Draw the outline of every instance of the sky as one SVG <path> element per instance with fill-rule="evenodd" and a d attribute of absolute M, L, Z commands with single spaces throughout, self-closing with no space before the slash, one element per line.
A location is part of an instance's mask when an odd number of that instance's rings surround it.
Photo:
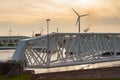
<path fill-rule="evenodd" d="M 120 0 L 22 0 L 0 0 L 0 36 L 7 36 L 11 34 L 12 35 L 32 36 L 34 31 L 34 33 L 39 33 L 46 34 L 47 32 L 46 25 L 47 27 L 46 19 L 50 19 L 49 26 L 49 32 L 56 32 L 58 27 L 58 31 L 60 32 L 69 33 L 77 33 L 78 31 L 78 26 L 76 25 L 77 15 L 73 12 L 72 8 L 77 11 L 80 15 L 86 14 L 90 14 L 88 16 L 84 17 L 81 18 L 81 31 L 82 33 L 84 29 L 90 28 L 91 29 L 87 32 L 106 33 L 119 33 L 120 29 L 120 14 L 119 16 L 120 10 Z M 10 30 L 11 27 L 11 32 Z"/>

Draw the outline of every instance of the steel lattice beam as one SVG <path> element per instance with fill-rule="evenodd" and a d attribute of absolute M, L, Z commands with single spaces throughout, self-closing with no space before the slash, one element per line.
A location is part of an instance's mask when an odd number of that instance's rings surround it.
<path fill-rule="evenodd" d="M 27 67 L 37 67 L 41 68 L 52 67 L 62 66 L 71 65 L 84 64 L 101 62 L 115 60 L 120 60 L 120 34 L 118 33 L 52 33 L 52 34 L 46 35 L 38 37 L 32 38 L 25 40 L 21 41 L 21 42 L 18 46 L 13 56 L 13 60 L 25 60 L 27 63 Z M 48 42 L 48 37 L 49 39 L 49 43 Z M 48 47 L 48 43 L 49 45 Z"/>

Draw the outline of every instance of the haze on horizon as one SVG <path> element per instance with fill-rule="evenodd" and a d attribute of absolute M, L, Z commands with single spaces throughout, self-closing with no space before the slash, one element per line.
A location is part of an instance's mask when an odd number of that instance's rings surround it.
<path fill-rule="evenodd" d="M 109 32 L 118 33 L 120 30 L 120 14 L 119 16 L 120 10 L 120 0 L 23 0 L 25 1 L 17 0 L 0 0 L 0 36 L 9 35 L 10 26 L 12 30 L 12 35 L 20 35 L 31 36 L 33 31 L 36 33 L 40 33 L 41 29 L 45 29 L 44 30 L 42 34 L 46 34 L 46 20 L 47 18 L 51 19 L 50 23 L 50 27 L 49 31 L 52 32 L 56 32 L 57 27 L 59 30 L 59 32 L 78 32 L 78 27 L 76 26 L 75 25 L 77 17 L 75 13 L 72 10 L 73 7 L 79 14 L 86 14 L 86 13 L 90 14 L 89 16 L 82 18 L 81 19 L 81 30 L 83 33 L 83 29 L 90 28 L 90 31 L 88 32 L 105 32 L 105 33 Z"/>

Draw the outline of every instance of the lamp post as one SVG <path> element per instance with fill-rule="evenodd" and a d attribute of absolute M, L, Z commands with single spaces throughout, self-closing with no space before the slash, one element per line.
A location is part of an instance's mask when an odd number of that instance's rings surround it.
<path fill-rule="evenodd" d="M 48 34 L 47 41 L 47 49 L 48 51 L 46 52 L 49 52 L 49 23 L 50 19 L 46 19 L 47 25 L 47 36 Z"/>
<path fill-rule="evenodd" d="M 50 19 L 46 19 L 47 23 L 47 34 L 49 34 L 49 23 Z"/>
<path fill-rule="evenodd" d="M 50 62 L 50 56 L 49 52 L 50 54 L 49 47 L 49 23 L 50 19 L 46 19 L 47 25 L 47 36 L 48 34 L 47 39 L 47 54 L 48 52 L 47 57 L 47 66 L 49 66 Z"/>

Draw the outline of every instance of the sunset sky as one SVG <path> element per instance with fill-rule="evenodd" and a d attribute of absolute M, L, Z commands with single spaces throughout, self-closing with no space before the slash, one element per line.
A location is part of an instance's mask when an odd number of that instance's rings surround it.
<path fill-rule="evenodd" d="M 78 13 L 82 15 L 87 13 L 91 15 L 81 18 L 81 30 L 83 33 L 83 29 L 90 28 L 89 32 L 109 32 L 118 33 L 120 30 L 120 0 L 22 0 L 0 0 L 0 36 L 5 36 L 9 35 L 10 29 L 11 26 L 12 34 L 13 35 L 17 35 L 32 36 L 32 32 L 34 31 L 36 33 L 40 33 L 40 32 L 43 28 L 45 30 L 41 33 L 43 34 L 46 34 L 46 20 L 47 18 L 51 19 L 50 23 L 50 27 L 49 32 L 56 32 L 57 27 L 59 30 L 59 32 L 78 32 L 78 28 L 75 24 L 76 22 L 77 16 L 72 10 L 73 7 Z"/>

